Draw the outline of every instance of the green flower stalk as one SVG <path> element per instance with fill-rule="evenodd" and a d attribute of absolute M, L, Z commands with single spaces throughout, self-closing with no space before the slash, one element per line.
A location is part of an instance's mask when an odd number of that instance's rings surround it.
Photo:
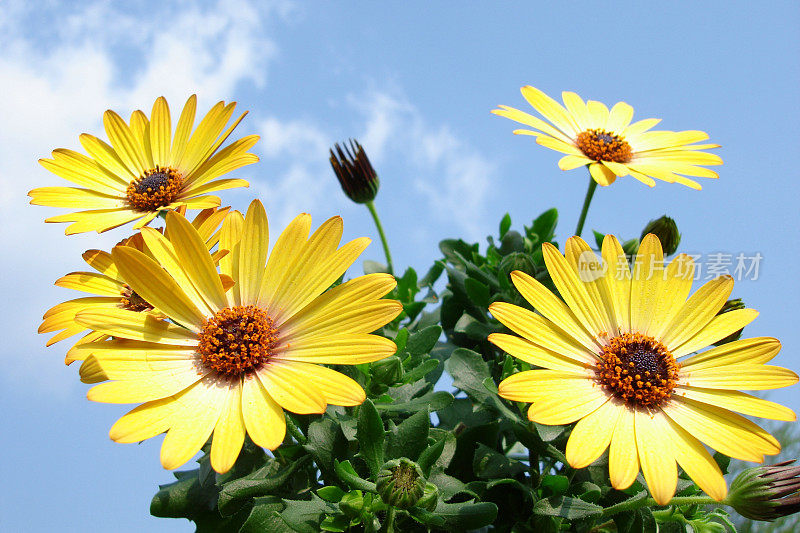
<path fill-rule="evenodd" d="M 641 235 L 642 241 L 649 232 L 656 235 L 661 243 L 664 255 L 671 255 L 675 253 L 681 240 L 681 234 L 679 233 L 677 225 L 673 219 L 665 215 L 657 219 L 651 220 L 645 227 Z"/>
<path fill-rule="evenodd" d="M 791 466 L 794 460 L 771 465 L 761 466 L 748 469 L 743 472 L 732 482 L 727 501 L 742 517 L 760 521 L 773 521 L 778 518 L 800 512 L 800 466 Z"/>
<path fill-rule="evenodd" d="M 378 493 L 386 504 L 399 509 L 407 509 L 416 506 L 425 493 L 426 481 L 421 469 L 416 463 L 405 458 L 390 460 L 384 464 L 379 472 L 376 485 Z"/>
<path fill-rule="evenodd" d="M 330 151 L 330 159 L 331 165 L 344 193 L 354 202 L 366 205 L 376 225 L 383 247 L 387 263 L 388 273 L 393 274 L 394 270 L 387 239 L 373 202 L 379 189 L 380 184 L 378 176 L 361 145 L 351 138 L 349 147 L 346 143 L 343 148 L 337 143 Z"/>

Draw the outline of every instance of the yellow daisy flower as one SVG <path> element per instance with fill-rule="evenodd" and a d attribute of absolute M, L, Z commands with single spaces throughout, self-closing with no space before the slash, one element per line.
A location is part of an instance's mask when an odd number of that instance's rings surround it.
<path fill-rule="evenodd" d="M 80 333 L 85 334 L 67 353 L 64 364 L 70 364 L 76 360 L 85 360 L 87 353 L 80 348 L 82 344 L 107 339 L 108 335 L 92 331 L 86 333 L 86 328 L 75 321 L 76 313 L 86 309 L 120 308 L 140 312 L 147 312 L 159 317 L 164 317 L 126 284 L 115 265 L 110 253 L 94 249 L 84 252 L 82 258 L 97 272 L 73 272 L 57 280 L 55 285 L 91 294 L 92 296 L 68 300 L 53 307 L 44 314 L 43 321 L 38 330 L 39 333 L 57 333 L 47 341 L 47 347 Z M 228 207 L 220 209 L 211 208 L 201 211 L 191 223 L 197 229 L 209 250 L 213 249 L 219 241 L 219 227 L 229 211 Z M 119 245 L 130 246 L 146 254 L 150 254 L 140 234 L 138 234 L 123 240 Z M 180 207 L 178 211 L 184 213 L 186 208 Z M 216 252 L 217 257 L 225 252 Z"/>
<path fill-rule="evenodd" d="M 30 191 L 31 204 L 80 209 L 78 211 L 48 218 L 45 222 L 73 222 L 66 230 L 66 235 L 95 230 L 102 232 L 135 220 L 137 229 L 146 225 L 162 211 L 175 209 L 184 205 L 193 210 L 220 206 L 220 199 L 207 193 L 235 187 L 248 187 L 248 182 L 241 179 L 216 179 L 224 174 L 259 160 L 256 155 L 247 152 L 258 140 L 258 135 L 249 135 L 219 150 L 221 146 L 246 114 L 242 115 L 226 128 L 234 110 L 235 103 L 218 102 L 205 116 L 192 133 L 196 109 L 196 96 L 192 95 L 184 106 L 173 135 L 169 110 L 165 98 L 159 97 L 154 103 L 150 120 L 139 109 L 133 113 L 129 125 L 115 111 L 107 110 L 104 115 L 104 127 L 112 145 L 88 134 L 81 134 L 80 141 L 90 157 L 68 149 L 57 149 L 52 152 L 53 159 L 41 159 L 40 163 L 50 171 L 81 187 L 44 187 Z"/>
<path fill-rule="evenodd" d="M 564 106 L 532 86 L 524 86 L 521 90 L 523 96 L 549 123 L 522 111 L 503 105 L 491 112 L 529 126 L 534 129 L 518 129 L 513 133 L 535 136 L 538 144 L 566 154 L 558 163 L 563 171 L 587 165 L 593 179 L 601 186 L 611 185 L 618 177 L 630 175 L 650 187 L 655 185 L 654 179 L 677 183 L 699 190 L 702 185 L 684 176 L 719 178 L 717 173 L 698 165 L 722 165 L 721 157 L 700 150 L 720 147 L 715 144 L 694 144 L 709 138 L 703 131 L 648 131 L 661 121 L 650 118 L 631 123 L 634 108 L 624 102 L 617 102 L 610 111 L 602 102 L 590 100 L 585 102 L 574 92 L 562 92 Z"/>
<path fill-rule="evenodd" d="M 169 317 L 174 324 L 123 309 L 86 310 L 77 315 L 78 322 L 115 339 L 86 346 L 100 370 L 113 381 L 97 385 L 88 391 L 89 400 L 114 403 L 143 403 L 114 423 L 109 436 L 117 442 L 137 442 L 166 432 L 161 451 L 161 464 L 170 470 L 181 466 L 201 448 L 212 433 L 211 466 L 218 472 L 225 472 L 234 464 L 247 434 L 259 446 L 275 450 L 285 437 L 284 409 L 298 414 L 323 413 L 328 404 L 350 406 L 362 403 L 366 393 L 355 381 L 320 364 L 360 364 L 391 356 L 397 349 L 391 340 L 370 333 L 388 323 L 402 311 L 398 301 L 379 299 L 395 287 L 394 277 L 382 273 L 359 277 L 328 290 L 365 249 L 370 239 L 358 238 L 338 248 L 342 233 L 341 217 L 330 218 L 309 237 L 311 217 L 304 213 L 295 218 L 281 235 L 268 255 L 268 221 L 261 202 L 252 202 L 245 218 L 233 211 L 223 224 L 220 247 L 231 252 L 220 260 L 220 270 L 236 283 L 226 294 L 213 261 L 196 230 L 179 214 L 166 214 L 168 239 L 151 228 L 142 228 L 143 239 L 157 261 L 130 247 L 116 247 L 111 254 L 124 280 L 145 299 Z"/>
<path fill-rule="evenodd" d="M 737 413 L 787 421 L 797 419 L 791 409 L 736 390 L 762 390 L 790 386 L 799 380 L 791 370 L 764 364 L 776 356 L 781 346 L 778 339 L 763 337 L 739 340 L 696 353 L 749 324 L 759 313 L 748 308 L 717 315 L 734 288 L 731 276 L 722 276 L 703 285 L 688 300 L 695 269 L 691 258 L 682 253 L 665 267 L 660 241 L 650 233 L 643 240 L 631 271 L 619 242 L 612 235 L 604 238 L 601 262 L 585 242 L 576 236 L 568 240 L 564 257 L 548 242 L 542 246 L 547 268 L 563 301 L 533 278 L 517 270 L 511 274 L 514 285 L 540 315 L 505 302 L 490 305 L 493 316 L 521 337 L 505 334 L 490 334 L 489 340 L 508 353 L 542 369 L 519 372 L 499 384 L 499 395 L 512 401 L 533 402 L 527 414 L 532 421 L 548 425 L 564 425 L 577 421 L 566 446 L 566 458 L 573 468 L 586 467 L 609 449 L 609 472 L 612 485 L 619 490 L 631 486 L 641 468 L 654 499 L 663 506 L 676 493 L 677 463 L 710 496 L 720 501 L 728 492 L 721 471 L 701 442 L 733 458 L 759 462 L 781 450 L 778 441 L 757 425 Z"/>

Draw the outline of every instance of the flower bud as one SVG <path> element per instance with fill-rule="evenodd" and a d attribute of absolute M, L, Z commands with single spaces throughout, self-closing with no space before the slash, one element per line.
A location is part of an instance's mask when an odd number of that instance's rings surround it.
<path fill-rule="evenodd" d="M 641 235 L 642 241 L 648 233 L 654 234 L 658 238 L 661 243 L 664 255 L 671 255 L 675 253 L 681 240 L 681 236 L 674 220 L 665 215 L 657 219 L 652 220 L 647 224 Z"/>
<path fill-rule="evenodd" d="M 356 141 L 351 139 L 349 148 L 345 143 L 344 149 L 337 143 L 330 151 L 330 162 L 343 191 L 351 200 L 357 203 L 366 203 L 372 201 L 377 194 L 379 187 L 379 179 L 366 154 L 361 145 Z"/>
<path fill-rule="evenodd" d="M 426 483 L 423 494 L 417 503 L 417 506 L 421 507 L 429 511 L 433 511 L 438 504 L 439 492 L 438 488 L 433 483 Z"/>
<path fill-rule="evenodd" d="M 376 485 L 378 493 L 384 502 L 399 509 L 407 509 L 416 505 L 425 492 L 426 481 L 420 468 L 416 463 L 406 458 L 390 460 L 384 464 L 379 472 Z"/>
<path fill-rule="evenodd" d="M 727 501 L 741 516 L 752 520 L 771 521 L 800 511 L 800 466 L 791 466 L 794 460 L 767 466 L 761 466 L 748 469 L 738 475 L 731 485 Z"/>
<path fill-rule="evenodd" d="M 746 306 L 740 298 L 728 300 L 716 315 L 719 315 L 736 310 L 744 309 Z M 743 331 L 743 328 L 714 343 L 715 346 L 719 346 L 739 339 Z"/>

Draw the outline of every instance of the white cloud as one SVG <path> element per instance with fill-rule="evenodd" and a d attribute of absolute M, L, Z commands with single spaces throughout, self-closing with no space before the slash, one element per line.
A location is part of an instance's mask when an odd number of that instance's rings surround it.
<path fill-rule="evenodd" d="M 13 298 L 23 286 L 27 296 L 2 311 L 4 322 L 17 324 L 7 340 L 3 358 L 15 357 L 15 365 L 4 365 L 4 375 L 13 380 L 16 373 L 40 381 L 43 385 L 65 389 L 71 385 L 57 364 L 67 346 L 42 350 L 45 338 L 34 336 L 42 311 L 61 300 L 78 296 L 73 292 L 50 287 L 52 281 L 70 270 L 83 269 L 79 253 L 88 248 L 107 248 L 121 239 L 118 232 L 63 237 L 64 225 L 44 225 L 43 218 L 65 211 L 28 205 L 27 191 L 35 187 L 70 185 L 41 168 L 36 161 L 58 146 L 79 149 L 78 133 L 86 131 L 102 136 L 102 113 L 108 106 L 127 116 L 134 108 L 148 108 L 157 96 L 164 95 L 178 111 L 188 95 L 198 92 L 201 111 L 220 99 L 231 100 L 239 85 L 260 86 L 266 82 L 266 72 L 278 49 L 267 33 L 269 20 L 287 16 L 291 5 L 284 2 L 261 2 L 241 0 L 221 0 L 201 5 L 185 2 L 133 7 L 118 2 L 56 3 L 47 9 L 25 2 L 4 2 L 0 26 L 0 74 L 4 96 L 0 101 L 0 244 L 6 252 L 5 273 L 0 284 L 5 299 Z"/>

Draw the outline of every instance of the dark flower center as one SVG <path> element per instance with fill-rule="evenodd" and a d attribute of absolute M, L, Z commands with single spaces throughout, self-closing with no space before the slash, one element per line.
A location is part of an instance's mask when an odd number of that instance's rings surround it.
<path fill-rule="evenodd" d="M 128 204 L 135 210 L 144 212 L 153 211 L 171 204 L 179 195 L 182 189 L 183 181 L 180 173 L 170 167 L 157 167 L 148 171 L 141 177 L 130 183 L 127 189 Z"/>
<path fill-rule="evenodd" d="M 609 393 L 631 405 L 648 408 L 658 407 L 669 398 L 676 385 L 678 379 L 679 365 L 665 346 L 651 337 L 639 334 L 625 333 L 610 340 L 609 344 L 604 347 L 600 356 L 602 360 L 597 366 L 596 371 L 597 379 Z"/>
<path fill-rule="evenodd" d="M 277 343 L 277 331 L 271 318 L 260 308 L 253 306 L 236 306 L 220 310 L 203 324 L 197 351 L 204 365 L 213 370 L 228 375 L 240 375 L 258 368 L 269 360 Z"/>
<path fill-rule="evenodd" d="M 600 129 L 592 129 L 579 133 L 576 139 L 576 145 L 587 157 L 596 161 L 608 161 L 620 163 L 627 163 L 631 161 L 632 157 L 632 150 L 629 144 L 621 137 L 613 133 Z"/>

